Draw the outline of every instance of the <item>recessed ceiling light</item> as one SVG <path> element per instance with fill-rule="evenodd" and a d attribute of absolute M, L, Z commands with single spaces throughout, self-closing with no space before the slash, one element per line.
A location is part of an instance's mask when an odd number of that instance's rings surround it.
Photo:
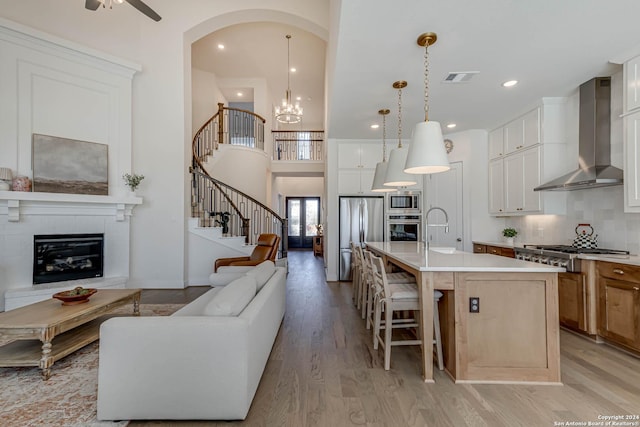
<path fill-rule="evenodd" d="M 454 123 L 450 123 L 446 125 L 446 127 L 451 129 L 456 127 L 457 125 Z"/>
<path fill-rule="evenodd" d="M 510 80 L 505 82 L 501 85 L 504 87 L 511 87 L 515 86 L 518 82 L 517 80 Z"/>
<path fill-rule="evenodd" d="M 298 70 L 294 67 L 291 67 L 290 70 L 291 72 L 295 72 Z"/>
<path fill-rule="evenodd" d="M 237 92 L 237 96 L 240 97 L 244 96 L 243 95 L 243 93 L 241 92 Z"/>
<path fill-rule="evenodd" d="M 223 50 L 225 49 L 225 45 L 223 44 L 218 44 L 217 46 L 219 50 Z"/>
<path fill-rule="evenodd" d="M 372 124 L 370 127 L 373 129 L 377 129 L 379 128 L 379 124 Z"/>
<path fill-rule="evenodd" d="M 297 101 L 301 101 L 302 98 L 299 96 L 297 96 L 296 99 Z"/>

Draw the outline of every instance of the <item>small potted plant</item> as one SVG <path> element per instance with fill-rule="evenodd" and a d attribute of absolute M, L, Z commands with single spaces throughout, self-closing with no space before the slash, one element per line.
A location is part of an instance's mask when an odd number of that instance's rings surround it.
<path fill-rule="evenodd" d="M 503 229 L 502 233 L 505 238 L 506 238 L 507 244 L 512 245 L 513 245 L 514 241 L 514 238 L 517 236 L 518 232 L 515 228 L 508 227 L 508 228 Z"/>
<path fill-rule="evenodd" d="M 130 188 L 131 192 L 135 192 L 136 188 L 140 185 L 141 181 L 144 179 L 144 175 L 132 174 L 126 173 L 122 176 L 127 186 Z"/>

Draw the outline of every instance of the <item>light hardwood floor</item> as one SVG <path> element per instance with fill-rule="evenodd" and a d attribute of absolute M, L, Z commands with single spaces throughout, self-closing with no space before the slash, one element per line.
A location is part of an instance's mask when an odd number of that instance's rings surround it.
<path fill-rule="evenodd" d="M 393 349 L 391 371 L 384 371 L 382 350 L 373 351 L 371 332 L 366 330 L 357 310 L 352 306 L 350 283 L 325 281 L 323 262 L 311 252 L 289 252 L 289 267 L 286 314 L 249 414 L 244 422 L 154 422 L 133 421 L 130 426 L 174 425 L 179 426 L 386 426 L 552 426 L 570 422 L 598 422 L 602 416 L 640 415 L 640 360 L 606 345 L 599 345 L 565 331 L 561 332 L 561 354 L 562 386 L 504 385 L 457 385 L 444 373 L 435 369 L 435 385 L 421 382 L 419 371 L 419 351 L 417 347 L 397 347 Z M 179 293 L 176 298 L 192 298 L 200 294 L 203 289 L 190 289 Z M 142 297 L 153 300 L 161 296 L 144 291 Z"/>

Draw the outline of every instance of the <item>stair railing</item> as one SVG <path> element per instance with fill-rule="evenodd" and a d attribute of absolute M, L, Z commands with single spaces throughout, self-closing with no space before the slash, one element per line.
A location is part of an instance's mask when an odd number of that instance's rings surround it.
<path fill-rule="evenodd" d="M 281 239 L 279 257 L 284 258 L 287 252 L 287 220 L 281 217 L 274 211 L 250 196 L 210 176 L 202 164 L 218 149 L 219 143 L 226 143 L 264 149 L 264 119 L 250 111 L 225 107 L 219 102 L 217 112 L 197 131 L 192 143 L 192 165 L 190 169 L 192 176 L 191 199 L 191 216 L 199 218 L 199 225 L 205 227 L 221 226 L 225 236 L 245 236 L 246 244 L 255 244 L 261 233 L 276 233 Z"/>

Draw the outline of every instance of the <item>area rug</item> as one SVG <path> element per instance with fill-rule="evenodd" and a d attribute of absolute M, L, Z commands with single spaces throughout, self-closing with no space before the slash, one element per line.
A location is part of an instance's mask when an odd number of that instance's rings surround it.
<path fill-rule="evenodd" d="M 40 368 L 0 368 L 0 425 L 10 427 L 37 426 L 125 426 L 129 422 L 100 422 L 96 420 L 99 340 L 56 362 L 53 367 L 51 378 L 47 381 L 42 381 Z M 141 304 L 140 311 L 142 316 L 170 315 L 185 304 Z"/>

